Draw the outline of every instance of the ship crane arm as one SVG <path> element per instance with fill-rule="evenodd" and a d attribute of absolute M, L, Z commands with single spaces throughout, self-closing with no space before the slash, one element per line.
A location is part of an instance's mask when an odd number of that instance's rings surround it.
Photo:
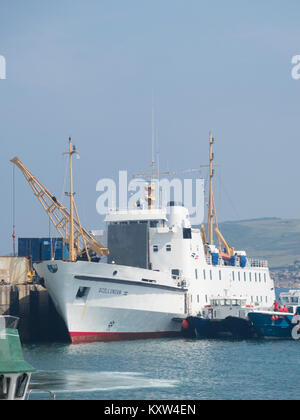
<path fill-rule="evenodd" d="M 10 161 L 20 169 L 32 189 L 35 196 L 37 197 L 48 216 L 65 243 L 69 243 L 70 239 L 70 234 L 68 228 L 70 224 L 71 216 L 70 211 L 58 201 L 54 194 L 51 193 L 25 166 L 16 156 Z M 74 247 L 77 257 L 85 252 L 90 262 L 90 256 L 88 251 L 88 247 L 98 255 L 100 256 L 109 254 L 108 249 L 99 243 L 80 223 L 76 206 L 74 202 L 75 217 L 73 221 L 74 223 Z M 83 245 L 79 245 L 81 241 Z"/>
<path fill-rule="evenodd" d="M 227 255 L 230 257 L 234 256 L 235 255 L 235 251 L 234 248 L 229 246 L 229 245 L 223 236 L 218 228 L 216 226 L 215 231 L 219 239 L 223 244 L 226 250 Z"/>

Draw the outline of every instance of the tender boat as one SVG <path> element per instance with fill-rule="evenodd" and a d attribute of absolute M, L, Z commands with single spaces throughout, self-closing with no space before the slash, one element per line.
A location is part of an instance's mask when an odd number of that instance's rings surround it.
<path fill-rule="evenodd" d="M 206 306 L 201 314 L 197 316 L 190 316 L 182 323 L 183 331 L 185 336 L 201 338 L 217 338 L 227 336 L 237 338 L 252 338 L 254 335 L 254 331 L 251 323 L 248 318 L 248 313 L 253 310 L 253 306 L 246 304 L 247 299 L 227 298 L 215 298 L 211 300 L 211 304 Z"/>
<path fill-rule="evenodd" d="M 253 311 L 247 315 L 252 323 L 255 332 L 258 337 L 267 338 L 274 338 L 300 340 L 300 290 L 290 290 L 289 292 L 281 293 L 280 298 L 281 303 L 285 306 L 287 312 L 275 311 Z"/>

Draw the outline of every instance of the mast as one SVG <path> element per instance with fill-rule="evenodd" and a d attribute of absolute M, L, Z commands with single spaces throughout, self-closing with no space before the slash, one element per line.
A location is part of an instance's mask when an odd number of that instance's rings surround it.
<path fill-rule="evenodd" d="M 69 160 L 70 182 L 70 192 L 65 194 L 70 198 L 70 212 L 69 235 L 69 261 L 73 262 L 77 260 L 74 245 L 74 201 L 73 178 L 73 155 L 78 153 L 76 150 L 75 145 L 73 148 L 71 137 L 69 137 L 69 152 L 63 153 L 69 155 Z"/>
<path fill-rule="evenodd" d="M 213 186 L 213 182 L 214 172 L 213 165 L 214 157 L 213 148 L 214 140 L 211 132 L 210 131 L 209 138 L 209 164 L 210 180 L 209 197 L 208 218 L 208 235 L 207 233 L 208 244 L 212 245 L 213 243 L 213 227 L 214 207 Z"/>
<path fill-rule="evenodd" d="M 203 224 L 201 227 L 201 235 L 204 243 L 206 243 L 209 245 L 214 245 L 213 233 L 215 230 L 218 240 L 218 248 L 221 249 L 221 243 L 223 243 L 226 249 L 226 251 L 229 257 L 234 256 L 235 252 L 234 248 L 230 247 L 224 238 L 219 229 L 214 195 L 213 188 L 214 167 L 219 166 L 214 164 L 214 156 L 213 149 L 214 139 L 210 131 L 209 138 L 209 165 L 210 178 L 209 195 L 208 216 L 208 220 L 207 235 L 205 235 L 205 230 Z M 215 229 L 213 229 L 214 221 L 215 219 Z M 207 167 L 207 165 L 201 165 L 201 167 Z"/>
<path fill-rule="evenodd" d="M 148 209 L 151 210 L 155 208 L 155 118 L 154 101 L 152 104 L 152 168 L 151 181 L 146 188 L 147 192 Z"/>
<path fill-rule="evenodd" d="M 218 226 L 214 195 L 213 189 L 214 167 L 221 166 L 214 164 L 214 156 L 213 149 L 214 139 L 212 134 L 210 131 L 209 136 L 209 165 L 200 165 L 200 167 L 204 167 L 209 168 L 209 195 L 208 212 L 208 216 L 207 233 L 204 237 L 205 241 L 208 245 L 213 245 L 214 243 L 213 231 L 214 219 L 217 228 Z M 205 233 L 204 224 L 201 229 Z"/>

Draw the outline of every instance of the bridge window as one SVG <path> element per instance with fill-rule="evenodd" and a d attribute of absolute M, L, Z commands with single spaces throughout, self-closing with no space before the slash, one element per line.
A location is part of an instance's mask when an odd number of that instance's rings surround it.
<path fill-rule="evenodd" d="M 18 377 L 16 387 L 15 398 L 23 398 L 24 396 L 28 381 L 29 378 L 27 374 L 25 373 Z"/>
<path fill-rule="evenodd" d="M 11 379 L 6 377 L 3 375 L 1 375 L 0 378 L 0 400 L 7 400 L 8 398 L 10 387 L 10 385 Z"/>
<path fill-rule="evenodd" d="M 153 247 L 153 252 L 158 252 L 158 247 L 159 246 L 155 245 Z"/>
<path fill-rule="evenodd" d="M 192 237 L 192 232 L 191 228 L 183 228 L 183 239 L 191 239 Z"/>
<path fill-rule="evenodd" d="M 172 250 L 171 245 L 167 245 L 166 247 L 166 251 L 169 252 L 171 252 L 171 248 Z"/>

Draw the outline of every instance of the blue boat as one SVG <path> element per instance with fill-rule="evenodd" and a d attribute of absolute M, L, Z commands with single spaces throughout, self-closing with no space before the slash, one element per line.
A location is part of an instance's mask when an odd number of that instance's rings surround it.
<path fill-rule="evenodd" d="M 256 335 L 262 338 L 274 338 L 300 340 L 300 290 L 290 290 L 289 292 L 280 294 L 280 301 L 286 308 L 287 312 L 273 311 L 254 311 L 248 313 L 248 317 L 251 322 Z"/>

